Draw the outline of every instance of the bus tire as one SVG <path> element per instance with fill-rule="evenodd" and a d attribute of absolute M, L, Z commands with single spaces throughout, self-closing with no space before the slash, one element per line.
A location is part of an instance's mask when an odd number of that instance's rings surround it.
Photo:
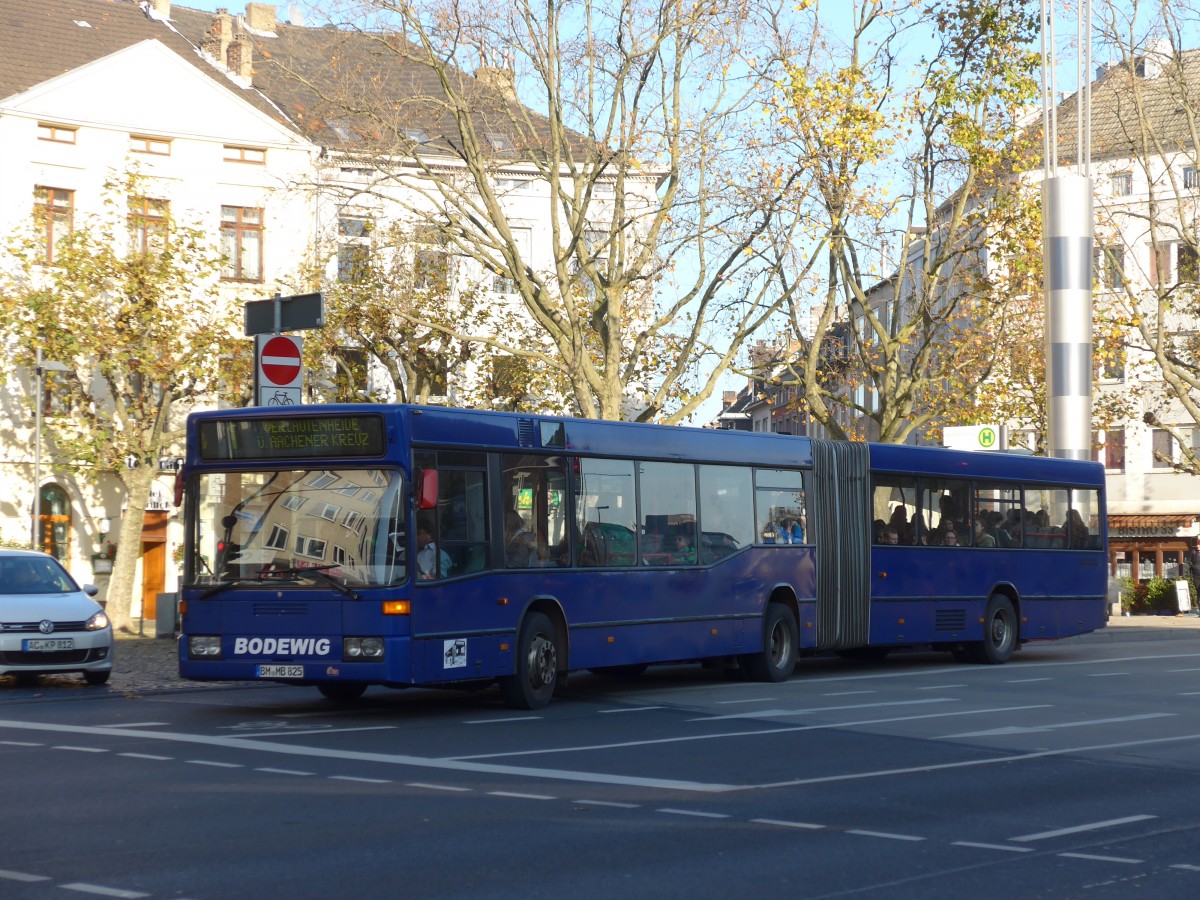
<path fill-rule="evenodd" d="M 343 704 L 350 704 L 359 699 L 365 692 L 367 684 L 359 682 L 327 682 L 318 684 L 318 689 L 322 696 L 336 703 Z"/>
<path fill-rule="evenodd" d="M 546 615 L 534 611 L 528 615 L 522 624 L 517 645 L 515 674 L 501 678 L 499 682 L 502 696 L 507 706 L 514 709 L 533 710 L 544 708 L 551 701 L 557 682 L 557 644 L 554 626 Z"/>
<path fill-rule="evenodd" d="M 986 608 L 983 625 L 983 640 L 971 646 L 971 650 L 976 662 L 986 664 L 1003 664 L 1010 659 L 1018 644 L 1018 623 L 1011 601 L 1005 596 L 997 594 L 991 597 Z"/>
<path fill-rule="evenodd" d="M 742 659 L 742 667 L 752 680 L 775 683 L 787 680 L 794 670 L 798 649 L 798 628 L 795 616 L 787 606 L 779 603 L 770 603 L 767 608 L 763 626 L 763 649 L 760 653 L 746 654 Z"/>

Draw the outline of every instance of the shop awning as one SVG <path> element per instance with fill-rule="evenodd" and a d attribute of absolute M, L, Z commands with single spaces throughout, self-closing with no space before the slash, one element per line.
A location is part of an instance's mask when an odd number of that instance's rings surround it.
<path fill-rule="evenodd" d="M 1108 520 L 1108 529 L 1110 538 L 1155 537 L 1173 537 L 1186 536 L 1193 531 L 1200 513 L 1192 514 L 1158 515 L 1109 515 Z"/>

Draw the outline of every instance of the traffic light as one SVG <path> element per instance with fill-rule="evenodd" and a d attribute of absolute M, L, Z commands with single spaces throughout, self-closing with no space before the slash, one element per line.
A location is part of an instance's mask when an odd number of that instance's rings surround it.
<path fill-rule="evenodd" d="M 222 540 L 217 543 L 217 568 L 218 572 L 224 572 L 231 567 L 235 560 L 239 558 L 243 547 L 240 544 L 226 540 Z"/>

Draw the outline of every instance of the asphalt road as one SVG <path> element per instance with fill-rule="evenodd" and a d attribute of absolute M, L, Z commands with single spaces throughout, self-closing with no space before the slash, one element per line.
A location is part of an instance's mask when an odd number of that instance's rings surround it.
<path fill-rule="evenodd" d="M 224 687 L 130 686 L 117 676 L 101 690 L 54 678 L 31 690 L 0 686 L 0 754 L 9 824 L 0 847 L 0 897 L 351 897 L 709 897 L 739 895 L 894 897 L 1192 897 L 1200 893 L 1200 817 L 1193 788 L 1200 769 L 1200 627 L 1171 622 L 1170 629 L 1123 628 L 1058 644 L 1030 645 L 1005 667 L 958 665 L 944 655 L 910 652 L 870 665 L 827 658 L 804 660 L 795 678 L 780 686 L 729 682 L 696 667 L 657 668 L 633 683 L 582 675 L 545 711 L 518 714 L 502 707 L 495 692 L 372 691 L 352 710 L 331 706 L 310 689 L 257 685 Z M 138 652 L 169 660 L 170 641 L 124 648 L 127 665 Z"/>

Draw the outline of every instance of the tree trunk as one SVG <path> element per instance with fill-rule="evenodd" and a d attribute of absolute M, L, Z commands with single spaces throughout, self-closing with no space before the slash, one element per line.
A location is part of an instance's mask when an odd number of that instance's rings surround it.
<path fill-rule="evenodd" d="M 141 535 L 143 527 L 145 506 L 148 502 L 155 473 L 150 465 L 142 465 L 126 474 L 122 479 L 127 491 L 127 509 L 121 520 L 112 577 L 107 597 L 106 613 L 117 631 L 133 632 L 131 612 L 136 582 L 136 567 L 141 554 Z"/>

